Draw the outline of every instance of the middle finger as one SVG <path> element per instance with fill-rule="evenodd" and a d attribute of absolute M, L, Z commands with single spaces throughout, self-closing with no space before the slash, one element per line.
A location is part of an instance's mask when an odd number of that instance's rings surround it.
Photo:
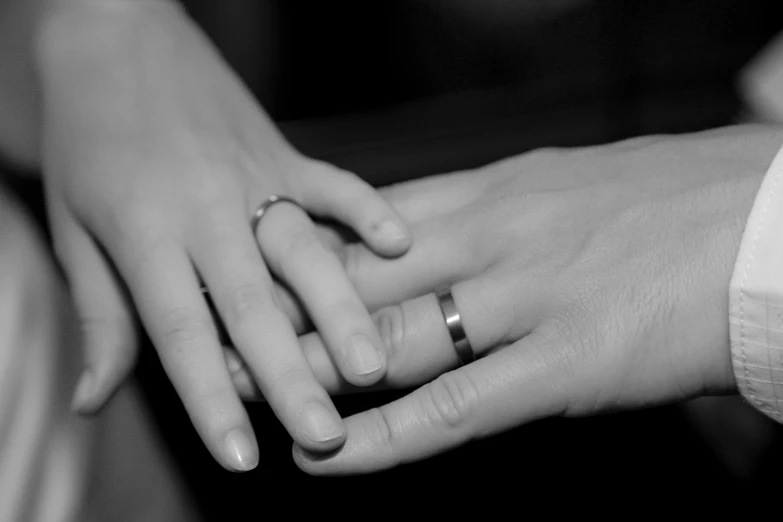
<path fill-rule="evenodd" d="M 298 206 L 290 204 L 270 206 L 270 211 L 258 228 L 259 243 L 271 268 L 296 292 L 322 336 L 335 362 L 345 379 L 355 385 L 364 386 L 375 383 L 384 375 L 386 364 L 382 341 L 365 307 L 347 276 L 338 257 L 318 239 L 315 227 L 307 215 Z"/>
<path fill-rule="evenodd" d="M 261 390 L 277 416 L 295 440 L 315 451 L 326 451 L 334 449 L 344 441 L 344 430 L 341 419 L 324 389 L 316 381 L 299 346 L 291 323 L 276 302 L 272 281 L 248 227 L 241 215 L 219 216 L 212 213 L 208 224 L 192 247 L 195 263 L 209 289 L 217 309 L 232 341 L 250 368 Z"/>

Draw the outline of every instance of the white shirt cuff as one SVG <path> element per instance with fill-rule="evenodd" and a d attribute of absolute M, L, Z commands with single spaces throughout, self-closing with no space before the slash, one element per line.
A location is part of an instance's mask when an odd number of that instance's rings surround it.
<path fill-rule="evenodd" d="M 783 149 L 780 150 L 769 169 L 757 195 L 744 232 L 730 287 L 730 335 L 733 367 L 739 391 L 753 406 L 779 422 L 783 422 Z"/>

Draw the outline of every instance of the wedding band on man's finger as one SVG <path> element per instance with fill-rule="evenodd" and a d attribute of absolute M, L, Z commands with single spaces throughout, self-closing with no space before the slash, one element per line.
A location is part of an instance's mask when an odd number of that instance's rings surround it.
<path fill-rule="evenodd" d="M 373 317 L 387 354 L 388 366 L 386 377 L 377 387 L 363 389 L 394 388 L 420 385 L 457 366 L 458 358 L 435 294 L 428 294 L 404 302 L 399 305 L 387 307 L 376 312 Z M 300 346 L 316 379 L 331 396 L 358 392 L 357 387 L 349 383 L 342 375 L 323 339 L 317 331 L 298 337 Z M 245 385 L 250 379 L 249 371 L 237 360 L 232 360 L 229 368 L 243 400 L 264 400 L 255 390 Z"/>
<path fill-rule="evenodd" d="M 450 287 L 440 287 L 435 293 L 448 331 L 461 365 L 469 364 L 475 360 L 476 355 L 467 337 L 461 317 L 455 303 Z"/>
<path fill-rule="evenodd" d="M 454 368 L 459 364 L 469 364 L 471 356 L 479 357 L 508 344 L 509 318 L 498 312 L 506 306 L 497 302 L 487 303 L 482 296 L 495 295 L 495 288 L 486 280 L 478 279 L 458 283 L 445 292 L 426 294 L 374 312 L 373 318 L 385 347 L 388 363 L 386 376 L 379 388 L 401 388 L 421 385 Z M 299 342 L 314 376 L 331 396 L 356 392 L 357 388 L 345 381 L 318 332 L 299 337 Z M 257 394 L 251 390 L 242 394 L 245 400 L 259 400 Z M 515 325 L 521 330 L 530 330 L 534 324 L 527 325 L 515 320 Z M 243 370 L 232 374 L 239 377 Z"/>
<path fill-rule="evenodd" d="M 456 284 L 447 295 L 428 294 L 405 301 L 397 305 L 386 307 L 374 313 L 373 318 L 385 346 L 388 362 L 388 368 L 384 382 L 391 387 L 403 387 L 420 385 L 455 367 L 460 363 L 467 364 L 471 356 L 480 355 L 493 347 L 494 332 L 503 330 L 502 324 L 484 318 L 482 311 L 488 308 L 479 301 L 468 301 L 467 296 L 477 295 L 477 285 L 483 285 L 481 281 L 475 280 Z M 314 333 L 299 338 L 300 344 L 317 379 L 330 393 L 344 393 L 352 389 L 341 378 L 320 337 Z M 445 316 L 450 316 L 451 332 Z M 464 352 L 461 359 L 456 347 Z M 467 348 L 472 351 L 464 353 Z"/>

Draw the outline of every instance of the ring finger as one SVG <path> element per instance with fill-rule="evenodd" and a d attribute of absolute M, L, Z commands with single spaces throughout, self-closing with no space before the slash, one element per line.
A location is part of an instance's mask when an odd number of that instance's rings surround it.
<path fill-rule="evenodd" d="M 373 316 L 384 342 L 387 353 L 388 369 L 382 388 L 405 388 L 422 384 L 459 365 L 459 358 L 436 296 L 432 293 L 379 310 Z M 542 286 L 532 278 L 523 284 L 526 295 L 531 298 L 522 303 L 514 303 L 514 292 L 508 292 L 508 283 L 496 277 L 486 276 L 457 283 L 452 288 L 452 295 L 468 340 L 476 356 L 481 356 L 504 347 L 525 336 L 542 321 L 543 315 L 540 309 Z M 299 338 L 299 342 L 316 377 L 330 395 L 353 393 L 362 390 L 345 381 L 332 361 L 318 333 L 310 333 Z M 257 400 L 261 398 L 247 377 L 247 371 L 241 361 L 229 353 L 228 358 L 233 362 L 229 366 L 235 386 L 244 400 Z"/>
<path fill-rule="evenodd" d="M 285 203 L 271 206 L 258 227 L 257 237 L 265 258 L 274 272 L 289 285 L 300 298 L 315 326 L 321 334 L 332 357 L 344 378 L 353 385 L 364 386 L 375 383 L 384 375 L 386 363 L 382 342 L 373 322 L 347 275 L 338 257 L 318 239 L 315 227 L 304 211 L 296 205 Z"/>

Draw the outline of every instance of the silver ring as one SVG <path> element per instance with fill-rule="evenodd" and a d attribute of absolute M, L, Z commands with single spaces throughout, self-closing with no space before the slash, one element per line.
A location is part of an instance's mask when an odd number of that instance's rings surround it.
<path fill-rule="evenodd" d="M 250 220 L 250 226 L 254 236 L 256 236 L 258 227 L 261 219 L 271 206 L 277 203 L 283 202 L 290 203 L 304 210 L 296 200 L 290 197 L 283 195 L 276 195 L 271 195 L 259 205 Z M 205 284 L 200 284 L 200 291 L 207 296 L 209 292 Z"/>
<path fill-rule="evenodd" d="M 275 204 L 284 202 L 292 204 L 304 210 L 296 200 L 290 197 L 283 195 L 278 195 L 272 194 L 258 206 L 250 221 L 251 229 L 255 237 L 257 234 L 257 230 L 260 222 L 265 213 Z"/>
<path fill-rule="evenodd" d="M 436 296 L 448 330 L 461 364 L 465 365 L 475 360 L 475 354 L 466 335 L 461 318 L 455 304 L 450 287 L 436 289 Z"/>

